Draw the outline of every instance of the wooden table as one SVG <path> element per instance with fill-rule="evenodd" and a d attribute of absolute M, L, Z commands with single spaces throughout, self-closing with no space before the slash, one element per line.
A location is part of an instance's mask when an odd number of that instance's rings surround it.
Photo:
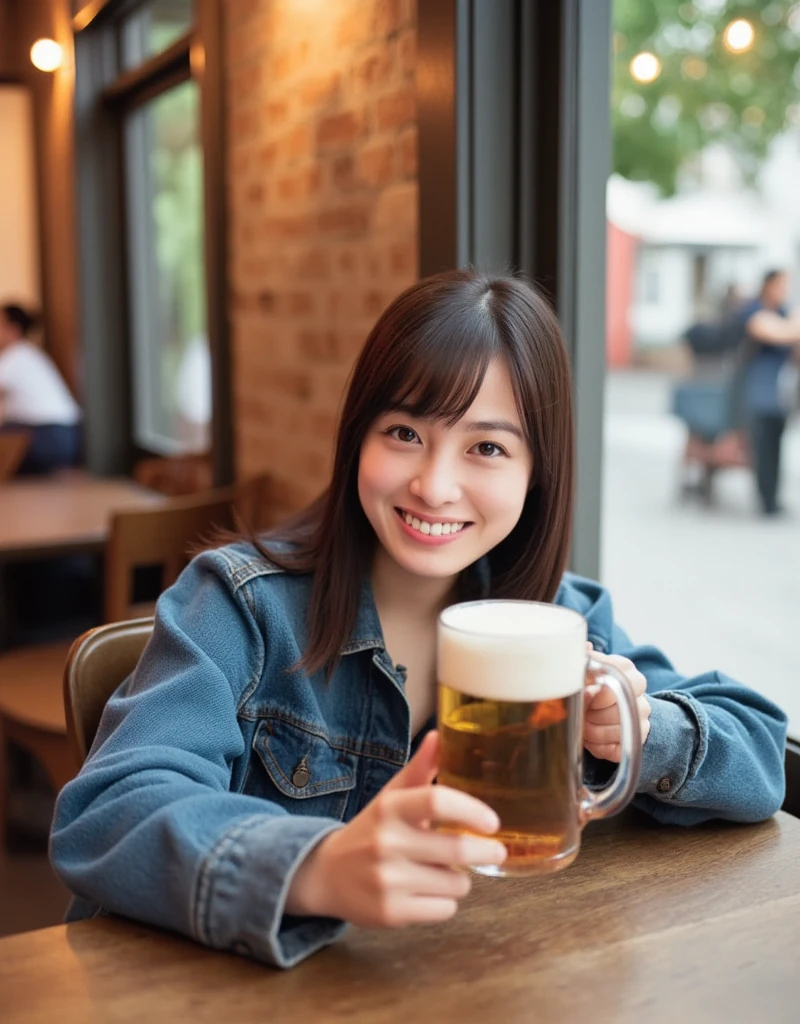
<path fill-rule="evenodd" d="M 81 472 L 69 471 L 48 477 L 24 478 L 0 483 L 0 563 L 63 554 L 101 551 L 107 538 L 110 514 L 115 510 L 148 507 L 164 501 L 163 495 L 146 489 L 130 480 L 121 478 L 96 478 Z"/>
<path fill-rule="evenodd" d="M 562 874 L 538 880 L 495 881 L 479 878 L 456 918 L 446 924 L 389 931 L 350 930 L 340 941 L 286 973 L 232 955 L 210 951 L 184 939 L 119 919 L 103 918 L 0 939 L 0 1017 L 7 1024 L 155 1021 L 255 1021 L 272 1024 L 346 1021 L 350 1024 L 447 1024 L 451 1022 L 573 1024 L 715 1024 L 795 1024 L 800 1018 L 800 820 L 783 814 L 759 826 L 708 825 L 689 830 L 661 827 L 630 810 L 619 820 L 589 826 L 579 860 Z"/>

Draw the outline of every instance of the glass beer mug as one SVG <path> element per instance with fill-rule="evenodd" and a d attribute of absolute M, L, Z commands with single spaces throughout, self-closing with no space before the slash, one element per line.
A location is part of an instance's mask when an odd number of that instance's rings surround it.
<path fill-rule="evenodd" d="M 502 866 L 472 866 L 476 873 L 497 876 L 523 876 L 556 871 L 571 864 L 579 852 L 581 830 L 588 821 L 618 813 L 634 795 L 641 767 L 641 740 L 634 692 L 624 675 L 594 660 L 586 652 L 587 622 L 580 613 L 555 605 L 527 601 L 487 600 L 452 605 L 441 613 L 438 626 L 438 724 L 441 740 L 439 783 L 473 794 L 496 811 L 502 824 L 497 835 L 509 852 Z M 621 723 L 621 760 L 610 786 L 596 793 L 583 786 L 583 716 L 587 672 L 592 672 L 592 683 L 609 687 L 616 696 Z"/>

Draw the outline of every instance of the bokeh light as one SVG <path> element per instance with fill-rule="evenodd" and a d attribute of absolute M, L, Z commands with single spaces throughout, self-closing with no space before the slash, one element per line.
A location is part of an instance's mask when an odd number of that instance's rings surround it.
<path fill-rule="evenodd" d="M 649 52 L 641 52 L 632 59 L 630 66 L 630 74 L 636 81 L 645 84 L 652 82 L 661 74 L 661 63 L 655 55 Z"/>
<path fill-rule="evenodd" d="M 744 52 L 752 47 L 755 37 L 755 31 L 752 24 L 747 19 L 736 19 L 728 24 L 725 29 L 723 35 L 723 40 L 724 44 L 729 51 L 736 53 Z"/>

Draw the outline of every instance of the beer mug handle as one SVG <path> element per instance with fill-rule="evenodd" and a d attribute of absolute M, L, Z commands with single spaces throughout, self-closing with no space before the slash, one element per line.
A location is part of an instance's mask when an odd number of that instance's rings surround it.
<path fill-rule="evenodd" d="M 617 771 L 609 786 L 598 792 L 582 789 L 580 805 L 580 825 L 584 825 L 590 820 L 603 818 L 618 813 L 628 804 L 635 794 L 641 770 L 642 749 L 641 736 L 635 695 L 626 677 L 617 669 L 589 658 L 587 668 L 596 674 L 593 683 L 608 687 L 615 694 L 620 717 L 621 737 L 621 756 Z"/>

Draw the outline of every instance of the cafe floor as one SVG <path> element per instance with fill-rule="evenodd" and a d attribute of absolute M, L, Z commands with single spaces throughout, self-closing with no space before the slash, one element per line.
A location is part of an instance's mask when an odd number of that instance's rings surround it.
<path fill-rule="evenodd" d="M 47 857 L 47 840 L 54 802 L 52 791 L 34 765 L 30 766 L 22 779 L 13 786 L 10 798 L 9 821 L 5 846 L 0 844 L 0 937 L 62 923 L 70 895 L 53 873 Z"/>

